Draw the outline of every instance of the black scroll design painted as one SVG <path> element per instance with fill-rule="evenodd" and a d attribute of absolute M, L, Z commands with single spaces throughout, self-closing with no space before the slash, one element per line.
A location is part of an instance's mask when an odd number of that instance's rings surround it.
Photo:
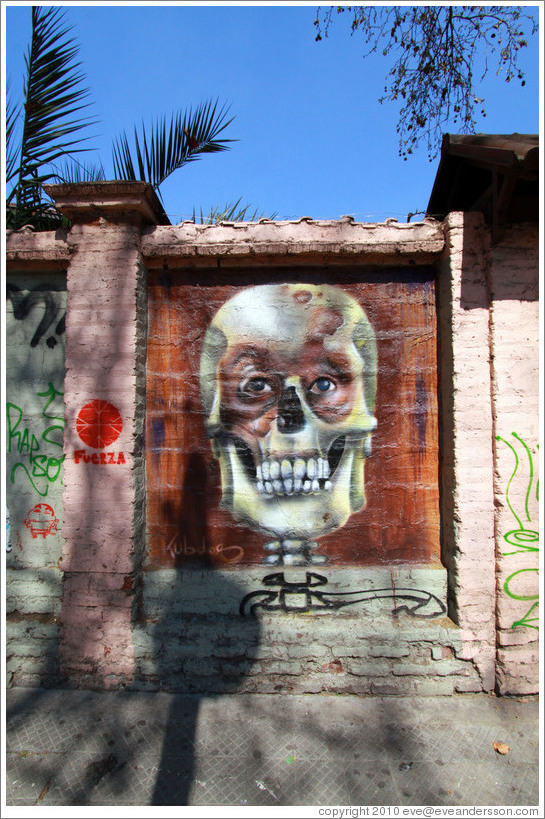
<path fill-rule="evenodd" d="M 36 330 L 30 342 L 30 347 L 36 347 L 52 325 L 57 321 L 54 332 L 57 336 L 65 333 L 65 312 L 57 322 L 58 315 L 61 309 L 60 298 L 60 293 L 51 290 L 50 285 L 40 285 L 29 291 L 23 291 L 15 284 L 7 283 L 7 296 L 13 305 L 13 315 L 15 319 L 20 320 L 26 319 L 35 305 L 43 304 L 43 314 Z M 56 347 L 57 341 L 54 335 L 48 335 L 46 343 L 50 349 Z"/>
<path fill-rule="evenodd" d="M 356 603 L 385 598 L 393 599 L 395 603 L 392 615 L 397 616 L 403 611 L 412 616 L 428 619 L 446 615 L 446 607 L 440 599 L 428 591 L 408 588 L 386 588 L 344 592 L 330 592 L 322 589 L 329 582 L 325 576 L 307 571 L 305 582 L 291 582 L 286 580 L 283 573 L 275 573 L 263 577 L 263 585 L 270 588 L 253 591 L 245 595 L 240 604 L 239 611 L 242 616 L 255 614 L 258 609 L 269 611 L 281 611 L 293 613 L 304 613 L 317 610 L 337 610 Z"/>

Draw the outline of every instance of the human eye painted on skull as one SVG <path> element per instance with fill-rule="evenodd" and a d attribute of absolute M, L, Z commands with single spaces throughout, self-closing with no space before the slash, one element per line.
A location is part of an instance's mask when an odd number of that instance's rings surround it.
<path fill-rule="evenodd" d="M 364 506 L 363 461 L 370 451 L 370 436 L 376 425 L 373 414 L 376 384 L 376 346 L 374 333 L 360 305 L 339 287 L 289 284 L 256 286 L 239 292 L 218 310 L 207 332 L 201 362 L 201 389 L 207 432 L 221 467 L 222 504 L 237 520 L 270 536 L 304 542 L 343 526 L 351 514 Z M 304 559 L 279 562 L 310 562 L 307 548 Z"/>
<path fill-rule="evenodd" d="M 302 346 L 300 358 L 291 361 L 279 355 L 273 356 L 267 349 L 251 348 L 234 349 L 220 364 L 219 375 L 222 400 L 220 416 L 224 430 L 243 429 L 249 434 L 261 437 L 267 434 L 275 423 L 285 432 L 292 431 L 295 426 L 302 424 L 304 420 L 300 396 L 317 417 L 331 424 L 339 421 L 349 413 L 354 402 L 354 391 L 357 387 L 357 374 L 352 372 L 350 362 L 342 356 L 325 356 L 322 349 L 322 359 L 312 355 Z M 312 344 L 313 353 L 320 352 Z"/>

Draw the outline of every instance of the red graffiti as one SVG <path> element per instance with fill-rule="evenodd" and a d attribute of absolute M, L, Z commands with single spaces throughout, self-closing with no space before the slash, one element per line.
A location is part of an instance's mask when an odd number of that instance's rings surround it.
<path fill-rule="evenodd" d="M 50 534 L 55 534 L 57 531 L 57 526 L 59 522 L 55 515 L 54 511 L 51 506 L 45 503 L 39 503 L 30 510 L 23 523 L 30 529 L 33 539 L 40 535 L 44 538 Z"/>
<path fill-rule="evenodd" d="M 76 431 L 83 443 L 92 448 L 99 449 L 109 446 L 118 438 L 122 431 L 123 425 L 121 416 L 117 408 L 106 400 L 94 399 L 81 408 L 76 420 Z"/>
<path fill-rule="evenodd" d="M 120 464 L 125 464 L 126 462 L 125 457 L 123 452 L 101 452 L 99 453 L 95 452 L 91 453 L 84 450 L 76 450 L 74 453 L 75 464 L 79 464 L 80 462 L 89 463 L 97 465 Z"/>

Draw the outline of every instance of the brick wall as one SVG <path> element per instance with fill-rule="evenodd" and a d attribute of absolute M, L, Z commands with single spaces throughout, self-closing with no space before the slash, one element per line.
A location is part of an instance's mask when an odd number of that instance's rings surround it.
<path fill-rule="evenodd" d="M 531 693 L 537 690 L 535 611 L 535 553 L 537 460 L 537 358 L 536 236 L 522 226 L 494 247 L 480 215 L 452 214 L 442 223 L 359 225 L 351 220 L 245 225 L 156 227 L 156 206 L 140 183 L 119 190 L 111 185 L 61 188 L 58 200 L 76 224 L 67 235 L 21 233 L 8 235 L 8 270 L 29 274 L 55 266 L 67 269 L 63 530 L 54 550 L 50 535 L 39 537 L 42 554 L 32 566 L 16 566 L 9 579 L 13 615 L 11 629 L 12 683 L 103 687 L 124 685 L 152 690 L 377 693 L 422 695 L 498 689 L 503 693 Z M 159 272 L 180 269 L 196 284 L 210 267 L 235 269 L 246 282 L 254 270 L 332 270 L 332 280 L 349 265 L 376 270 L 431 266 L 437 270 L 441 524 L 441 560 L 310 567 L 286 567 L 271 579 L 271 568 L 259 564 L 210 567 L 176 560 L 170 567 L 151 562 L 145 512 L 145 391 L 146 281 Z M 35 590 L 51 586 L 45 601 L 24 612 L 26 571 L 33 572 Z M 16 362 L 24 344 L 11 345 L 8 361 Z M 516 529 L 514 555 L 506 545 L 511 531 Z M 511 477 L 518 457 L 520 488 Z M 47 348 L 61 354 L 61 339 Z"/>
<path fill-rule="evenodd" d="M 539 649 L 538 642 L 539 594 L 538 572 L 539 564 L 539 516 L 538 493 L 539 471 L 539 356 L 535 341 L 539 336 L 538 267 L 538 229 L 516 227 L 509 230 L 491 251 L 490 276 L 492 298 L 490 311 L 492 358 L 495 472 L 495 516 L 497 559 L 497 677 L 500 693 L 523 694 L 535 691 L 538 674 Z"/>
<path fill-rule="evenodd" d="M 369 694 L 449 694 L 459 691 L 481 691 L 483 683 L 475 664 L 460 657 L 463 649 L 458 628 L 442 612 L 441 606 L 433 599 L 419 612 L 413 611 L 420 601 L 404 601 L 402 589 L 434 589 L 439 600 L 446 598 L 446 578 L 442 570 L 414 567 L 396 570 L 399 597 L 377 598 L 376 588 L 391 589 L 392 573 L 388 570 L 337 569 L 321 572 L 329 577 L 328 593 L 346 596 L 360 589 L 359 602 L 337 611 L 297 611 L 295 596 L 292 609 L 258 610 L 255 617 L 239 614 L 241 601 L 261 587 L 266 570 L 261 568 L 196 571 L 165 569 L 144 573 L 144 616 L 134 629 L 137 687 L 150 690 L 162 687 L 175 691 L 291 693 L 327 692 Z M 293 569 L 284 572 L 286 581 L 305 584 L 304 572 Z M 246 608 L 263 598 L 252 597 Z"/>
<path fill-rule="evenodd" d="M 495 558 L 492 441 L 493 436 L 490 379 L 489 321 L 486 255 L 487 233 L 479 215 L 451 214 L 445 221 L 446 244 L 439 275 L 440 286 L 439 305 L 441 327 L 440 358 L 442 367 L 441 388 L 441 403 L 443 438 L 442 471 L 442 495 L 443 558 L 449 576 L 449 613 L 461 632 L 461 657 L 474 663 L 481 676 L 484 690 L 493 690 L 495 675 Z"/>
<path fill-rule="evenodd" d="M 68 301 L 65 394 L 66 415 L 64 512 L 66 541 L 61 564 L 64 574 L 60 659 L 62 679 L 77 685 L 88 681 L 108 687 L 132 682 L 134 657 L 130 638 L 138 547 L 136 537 L 141 528 L 142 504 L 135 504 L 141 493 L 135 483 L 141 473 L 141 399 L 137 377 L 142 367 L 141 333 L 142 319 L 137 319 L 142 275 L 137 227 L 129 225 L 112 225 L 101 219 L 98 223 L 73 227 L 69 236 L 72 254 L 68 275 Z"/>
<path fill-rule="evenodd" d="M 48 271 L 42 259 L 43 271 L 29 272 L 20 267 L 7 275 L 6 328 L 9 350 L 6 360 L 6 512 L 9 517 L 6 547 L 7 679 L 16 685 L 50 684 L 58 678 L 58 639 L 62 592 L 62 572 L 58 566 L 63 544 L 63 507 L 62 503 L 65 348 L 66 275 L 59 271 Z"/>

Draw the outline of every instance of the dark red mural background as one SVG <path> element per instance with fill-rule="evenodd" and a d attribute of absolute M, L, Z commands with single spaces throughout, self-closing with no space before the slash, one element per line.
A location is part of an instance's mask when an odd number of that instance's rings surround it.
<path fill-rule="evenodd" d="M 214 272 L 184 271 L 151 274 L 148 294 L 149 304 L 146 450 L 149 565 L 158 568 L 196 562 L 207 566 L 261 564 L 266 537 L 236 522 L 227 510 L 220 510 L 221 488 L 219 469 L 204 430 L 199 384 L 200 358 L 206 329 L 219 307 L 241 288 L 267 283 L 298 282 L 313 284 L 331 284 L 345 290 L 362 305 L 375 332 L 378 351 L 378 375 L 375 413 L 378 423 L 372 439 L 372 453 L 365 463 L 366 507 L 352 516 L 344 527 L 320 538 L 320 552 L 327 555 L 329 566 L 439 562 L 439 526 L 437 366 L 437 338 L 434 272 L 426 269 L 363 270 L 354 268 L 329 270 L 324 269 Z"/>

